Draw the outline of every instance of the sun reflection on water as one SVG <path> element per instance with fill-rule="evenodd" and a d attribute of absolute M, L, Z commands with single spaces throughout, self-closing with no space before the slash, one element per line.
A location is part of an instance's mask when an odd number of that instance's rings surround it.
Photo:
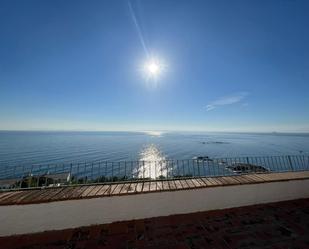
<path fill-rule="evenodd" d="M 167 173 L 167 167 L 166 158 L 163 154 L 157 147 L 156 145 L 152 144 L 151 144 L 146 147 L 140 152 L 140 158 L 138 167 L 136 170 L 137 176 L 140 178 L 151 178 L 153 179 L 158 178 L 163 176 L 165 177 Z"/>
<path fill-rule="evenodd" d="M 151 136 L 157 137 L 161 137 L 164 133 L 161 131 L 145 131 L 143 132 Z"/>

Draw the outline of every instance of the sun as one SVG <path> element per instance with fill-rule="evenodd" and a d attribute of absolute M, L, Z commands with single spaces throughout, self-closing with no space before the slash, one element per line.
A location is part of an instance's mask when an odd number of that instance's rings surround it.
<path fill-rule="evenodd" d="M 151 58 L 146 61 L 143 66 L 142 69 L 143 72 L 146 77 L 147 81 L 156 81 L 160 78 L 163 73 L 165 69 L 165 65 L 159 59 Z"/>
<path fill-rule="evenodd" d="M 146 70 L 150 73 L 148 74 L 157 75 L 160 73 L 160 65 L 156 62 L 151 62 L 147 64 L 146 65 Z"/>

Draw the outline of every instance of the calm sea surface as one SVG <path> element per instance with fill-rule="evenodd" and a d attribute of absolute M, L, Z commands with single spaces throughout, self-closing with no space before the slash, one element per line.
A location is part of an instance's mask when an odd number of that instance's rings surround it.
<path fill-rule="evenodd" d="M 276 133 L 270 134 L 236 133 L 168 133 L 149 132 L 147 133 L 137 132 L 14 132 L 0 131 L 0 167 L 14 166 L 17 165 L 60 163 L 93 161 L 98 160 L 121 161 L 126 160 L 144 160 L 181 159 L 190 159 L 196 156 L 206 156 L 219 158 L 224 157 L 259 156 L 260 155 L 295 155 L 302 154 L 309 155 L 309 134 L 280 134 Z"/>

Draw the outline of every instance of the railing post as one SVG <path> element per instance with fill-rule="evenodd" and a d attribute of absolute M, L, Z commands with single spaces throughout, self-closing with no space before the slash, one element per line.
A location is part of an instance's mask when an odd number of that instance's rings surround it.
<path fill-rule="evenodd" d="M 193 178 L 195 175 L 195 165 L 194 161 L 195 161 L 194 159 L 192 163 L 193 163 L 192 169 L 193 167 Z"/>
<path fill-rule="evenodd" d="M 100 182 L 101 176 L 101 161 L 99 161 L 98 170 L 97 181 L 95 182 Z"/>
<path fill-rule="evenodd" d="M 270 157 L 271 161 L 271 167 L 269 166 L 270 171 L 276 171 L 276 167 L 272 156 Z"/>
<path fill-rule="evenodd" d="M 93 175 L 94 163 L 92 161 L 91 172 L 91 177 L 90 181 L 93 181 Z"/>
<path fill-rule="evenodd" d="M 84 174 L 86 173 L 87 169 L 86 166 L 87 168 L 87 162 L 85 162 L 84 167 Z M 86 179 L 87 173 L 86 176 L 84 175 L 83 180 L 84 185 L 86 181 Z"/>
<path fill-rule="evenodd" d="M 182 172 L 181 176 L 184 177 L 185 175 L 185 164 L 183 160 L 181 160 Z"/>
<path fill-rule="evenodd" d="M 118 163 L 118 176 L 120 179 L 121 174 L 121 165 L 119 161 Z M 118 180 L 119 180 L 119 179 L 118 179 Z"/>
<path fill-rule="evenodd" d="M 33 165 L 31 165 L 30 175 L 29 178 L 28 183 L 28 187 L 31 187 L 32 179 L 32 175 Z"/>
<path fill-rule="evenodd" d="M 105 165 L 105 182 L 107 179 L 107 170 L 108 164 L 106 160 Z"/>
<path fill-rule="evenodd" d="M 178 168 L 177 169 L 177 176 L 176 174 L 177 178 L 179 178 L 179 174 L 180 174 L 178 165 L 178 161 L 177 159 L 174 167 Z M 175 172 L 176 172 L 176 171 L 174 168 Z M 174 176 L 175 178 L 175 173 Z"/>
<path fill-rule="evenodd" d="M 70 165 L 70 177 L 69 178 L 71 184 L 72 174 L 72 170 L 73 166 L 71 162 Z"/>
<path fill-rule="evenodd" d="M 301 163 L 302 170 L 304 170 L 305 166 L 305 163 L 304 156 L 299 156 L 299 161 L 300 159 Z"/>
<path fill-rule="evenodd" d="M 203 176 L 207 175 L 205 173 L 205 161 L 203 160 L 202 164 L 203 172 Z"/>
<path fill-rule="evenodd" d="M 79 173 L 80 163 L 78 163 L 77 166 L 77 170 L 76 179 L 78 185 L 79 182 Z"/>
<path fill-rule="evenodd" d="M 290 155 L 288 155 L 288 159 L 290 166 L 291 170 L 294 171 L 291 159 Z"/>
<path fill-rule="evenodd" d="M 145 177 L 145 162 L 144 160 L 142 166 L 143 164 L 143 172 L 142 177 L 143 175 L 143 181 Z"/>
<path fill-rule="evenodd" d="M 125 165 L 124 174 L 124 179 L 127 179 L 126 175 L 127 167 L 127 161 L 125 161 Z"/>
<path fill-rule="evenodd" d="M 112 161 L 112 181 L 114 181 L 114 165 Z"/>
<path fill-rule="evenodd" d="M 20 182 L 19 186 L 20 185 L 19 187 L 22 188 L 22 184 L 24 175 L 24 172 L 22 172 Z M 22 171 L 24 171 L 24 164 L 23 167 Z"/>
<path fill-rule="evenodd" d="M 153 161 L 150 161 L 149 164 L 149 179 L 153 178 L 152 177 L 151 173 L 152 171 L 152 165 Z"/>
<path fill-rule="evenodd" d="M 23 163 L 22 170 L 22 177 L 26 176 L 25 175 L 25 165 Z"/>
<path fill-rule="evenodd" d="M 37 176 L 37 187 L 39 187 L 40 174 L 41 166 L 40 164 L 39 168 L 39 172 Z"/>

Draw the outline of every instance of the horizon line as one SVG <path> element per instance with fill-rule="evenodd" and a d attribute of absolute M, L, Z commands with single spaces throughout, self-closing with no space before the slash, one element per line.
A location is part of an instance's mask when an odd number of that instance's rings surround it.
<path fill-rule="evenodd" d="M 160 132 L 164 133 L 173 132 L 192 132 L 213 133 L 245 133 L 276 134 L 305 134 L 309 134 L 309 131 L 258 131 L 230 130 L 231 131 L 225 130 L 216 130 L 218 131 L 212 130 L 168 130 L 158 129 L 136 130 L 92 130 L 88 129 L 84 130 L 80 129 L 71 129 L 73 130 L 67 129 L 0 129 L 0 132 L 133 132 L 140 133 L 155 132 Z"/>

